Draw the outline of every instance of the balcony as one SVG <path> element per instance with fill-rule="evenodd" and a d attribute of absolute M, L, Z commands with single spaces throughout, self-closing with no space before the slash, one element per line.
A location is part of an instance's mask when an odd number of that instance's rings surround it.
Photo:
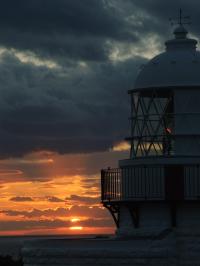
<path fill-rule="evenodd" d="M 101 197 L 103 203 L 122 202 L 162 201 L 196 201 L 200 200 L 200 164 L 191 164 L 189 165 L 139 165 L 115 169 L 107 169 L 101 171 L 101 179 L 102 193 Z"/>

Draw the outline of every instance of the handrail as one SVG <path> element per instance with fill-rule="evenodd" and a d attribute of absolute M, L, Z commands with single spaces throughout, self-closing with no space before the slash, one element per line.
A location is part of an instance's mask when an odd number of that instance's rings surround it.
<path fill-rule="evenodd" d="M 136 165 L 134 166 L 126 167 L 122 168 L 108 169 L 103 169 L 101 172 L 101 196 L 102 202 L 129 201 L 162 201 L 166 200 L 166 185 L 167 187 L 165 172 L 165 168 L 170 166 L 162 165 Z M 190 165 L 180 165 L 183 169 L 184 197 L 185 200 L 200 200 L 200 164 L 192 164 Z"/>

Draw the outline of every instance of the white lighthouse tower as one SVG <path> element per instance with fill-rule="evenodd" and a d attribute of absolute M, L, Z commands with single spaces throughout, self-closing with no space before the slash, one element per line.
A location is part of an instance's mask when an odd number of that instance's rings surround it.
<path fill-rule="evenodd" d="M 129 91 L 131 99 L 131 133 L 128 139 L 131 144 L 130 158 L 119 162 L 119 169 L 102 170 L 102 203 L 111 212 L 117 227 L 117 235 L 122 236 L 129 236 L 139 233 L 150 233 L 154 232 L 158 234 L 173 228 L 184 229 L 200 229 L 200 52 L 196 49 L 197 41 L 188 37 L 188 33 L 180 15 L 180 20 L 174 32 L 174 38 L 165 43 L 166 50 L 149 61 L 141 70 L 135 81 L 134 88 Z"/>

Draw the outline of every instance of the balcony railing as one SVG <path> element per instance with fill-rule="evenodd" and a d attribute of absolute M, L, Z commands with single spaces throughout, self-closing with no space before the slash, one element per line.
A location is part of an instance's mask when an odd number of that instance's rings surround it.
<path fill-rule="evenodd" d="M 121 201 L 154 201 L 177 200 L 200 200 L 200 165 L 179 165 L 171 166 L 157 165 L 153 166 L 144 165 L 128 167 L 123 168 L 102 170 L 101 174 L 102 196 L 102 202 Z"/>

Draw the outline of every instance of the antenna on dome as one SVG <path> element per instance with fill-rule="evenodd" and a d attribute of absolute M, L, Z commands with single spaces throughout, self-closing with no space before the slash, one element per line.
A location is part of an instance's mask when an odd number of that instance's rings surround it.
<path fill-rule="evenodd" d="M 168 20 L 170 21 L 172 26 L 175 25 L 183 26 L 184 25 L 191 25 L 191 17 L 189 16 L 183 16 L 183 13 L 181 8 L 180 7 L 179 13 L 179 17 L 177 19 L 171 18 Z"/>

